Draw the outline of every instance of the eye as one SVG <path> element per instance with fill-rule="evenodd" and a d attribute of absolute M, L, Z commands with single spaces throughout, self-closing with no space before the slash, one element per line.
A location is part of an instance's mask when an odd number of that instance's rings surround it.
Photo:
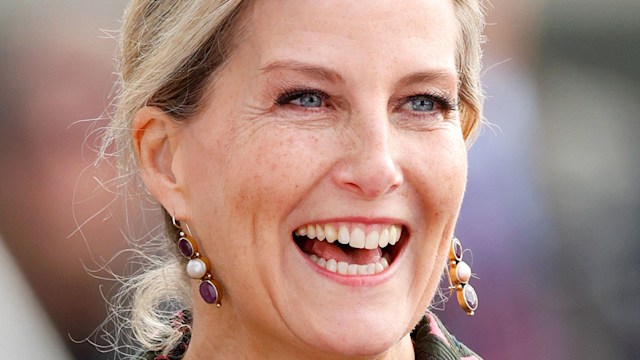
<path fill-rule="evenodd" d="M 435 107 L 435 102 L 429 98 L 425 96 L 418 96 L 411 99 L 410 99 L 409 103 L 413 111 L 423 112 L 427 112 L 432 111 Z"/>
<path fill-rule="evenodd" d="M 325 93 L 315 90 L 297 90 L 293 91 L 289 91 L 279 96 L 276 102 L 280 105 L 290 105 L 297 106 L 305 108 L 317 108 L 325 106 L 325 102 L 328 97 Z"/>
<path fill-rule="evenodd" d="M 425 94 L 421 94 L 408 97 L 400 108 L 406 111 L 410 111 L 416 113 L 428 113 L 439 112 L 457 109 L 457 104 L 452 100 L 444 96 Z"/>
<path fill-rule="evenodd" d="M 315 94 L 305 94 L 296 99 L 293 100 L 289 103 L 296 105 L 298 105 L 304 107 L 318 107 L 322 106 L 323 100 L 319 95 Z"/>

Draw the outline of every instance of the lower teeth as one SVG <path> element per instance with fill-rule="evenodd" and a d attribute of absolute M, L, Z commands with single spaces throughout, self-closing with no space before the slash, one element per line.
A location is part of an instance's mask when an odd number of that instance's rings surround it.
<path fill-rule="evenodd" d="M 387 268 L 389 267 L 390 259 L 389 255 L 385 254 L 379 261 L 367 264 L 350 264 L 346 262 L 338 262 L 334 259 L 327 260 L 319 257 L 314 254 L 312 254 L 308 257 L 319 266 L 326 269 L 326 270 L 344 275 L 372 275 L 383 272 Z"/>

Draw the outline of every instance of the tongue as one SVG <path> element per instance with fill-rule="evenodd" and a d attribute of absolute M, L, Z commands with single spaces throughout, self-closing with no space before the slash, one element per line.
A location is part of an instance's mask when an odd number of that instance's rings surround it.
<path fill-rule="evenodd" d="M 346 262 L 350 264 L 357 264 L 364 265 L 377 262 L 382 258 L 382 252 L 380 248 L 368 250 L 369 249 L 357 249 L 348 247 L 347 250 L 343 250 L 337 243 L 329 243 L 325 241 L 320 241 L 309 239 L 307 239 L 302 248 L 305 253 L 309 254 L 313 254 L 326 260 L 334 259 L 338 262 Z"/>

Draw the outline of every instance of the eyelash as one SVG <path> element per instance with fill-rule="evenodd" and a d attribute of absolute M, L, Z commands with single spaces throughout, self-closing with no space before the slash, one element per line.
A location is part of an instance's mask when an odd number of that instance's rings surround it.
<path fill-rule="evenodd" d="M 448 96 L 431 93 L 425 93 L 423 94 L 419 94 L 410 96 L 404 100 L 400 106 L 407 104 L 418 99 L 425 98 L 433 102 L 443 111 L 450 111 L 457 110 L 459 104 L 453 99 Z"/>
<path fill-rule="evenodd" d="M 320 97 L 324 102 L 329 99 L 329 95 L 322 91 L 314 89 L 306 88 L 296 88 L 287 90 L 278 96 L 275 102 L 275 104 L 280 106 L 287 105 L 292 101 L 300 98 L 305 95 L 312 95 Z"/>
<path fill-rule="evenodd" d="M 399 108 L 411 102 L 421 98 L 425 98 L 435 103 L 439 107 L 441 111 L 452 111 L 458 109 L 458 104 L 455 100 L 448 96 L 432 93 L 424 93 L 409 96 L 403 99 L 401 104 L 397 107 Z M 305 95 L 312 95 L 320 97 L 324 103 L 331 98 L 327 93 L 316 89 L 308 88 L 293 88 L 295 89 L 286 90 L 278 96 L 275 102 L 276 105 L 281 106 L 287 105 L 292 101 L 300 98 Z"/>

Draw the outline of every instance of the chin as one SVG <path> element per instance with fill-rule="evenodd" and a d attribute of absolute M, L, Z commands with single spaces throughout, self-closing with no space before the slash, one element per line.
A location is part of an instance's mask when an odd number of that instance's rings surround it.
<path fill-rule="evenodd" d="M 391 307 L 387 310 L 383 309 L 375 310 L 371 308 L 367 311 L 357 311 L 346 309 L 342 312 L 324 317 L 324 322 L 320 319 L 313 320 L 313 325 L 306 328 L 302 336 L 304 341 L 309 343 L 321 353 L 346 356 L 373 356 L 382 354 L 394 347 L 406 336 L 413 327 L 413 316 L 407 311 L 401 311 L 396 307 Z"/>
<path fill-rule="evenodd" d="M 382 354 L 388 351 L 399 343 L 402 338 L 406 335 L 406 329 L 396 329 L 386 326 L 375 326 L 352 326 L 341 329 L 334 334 L 328 334 L 329 336 L 326 340 L 318 343 L 320 347 L 326 349 L 330 352 L 347 356 L 373 356 Z"/>

